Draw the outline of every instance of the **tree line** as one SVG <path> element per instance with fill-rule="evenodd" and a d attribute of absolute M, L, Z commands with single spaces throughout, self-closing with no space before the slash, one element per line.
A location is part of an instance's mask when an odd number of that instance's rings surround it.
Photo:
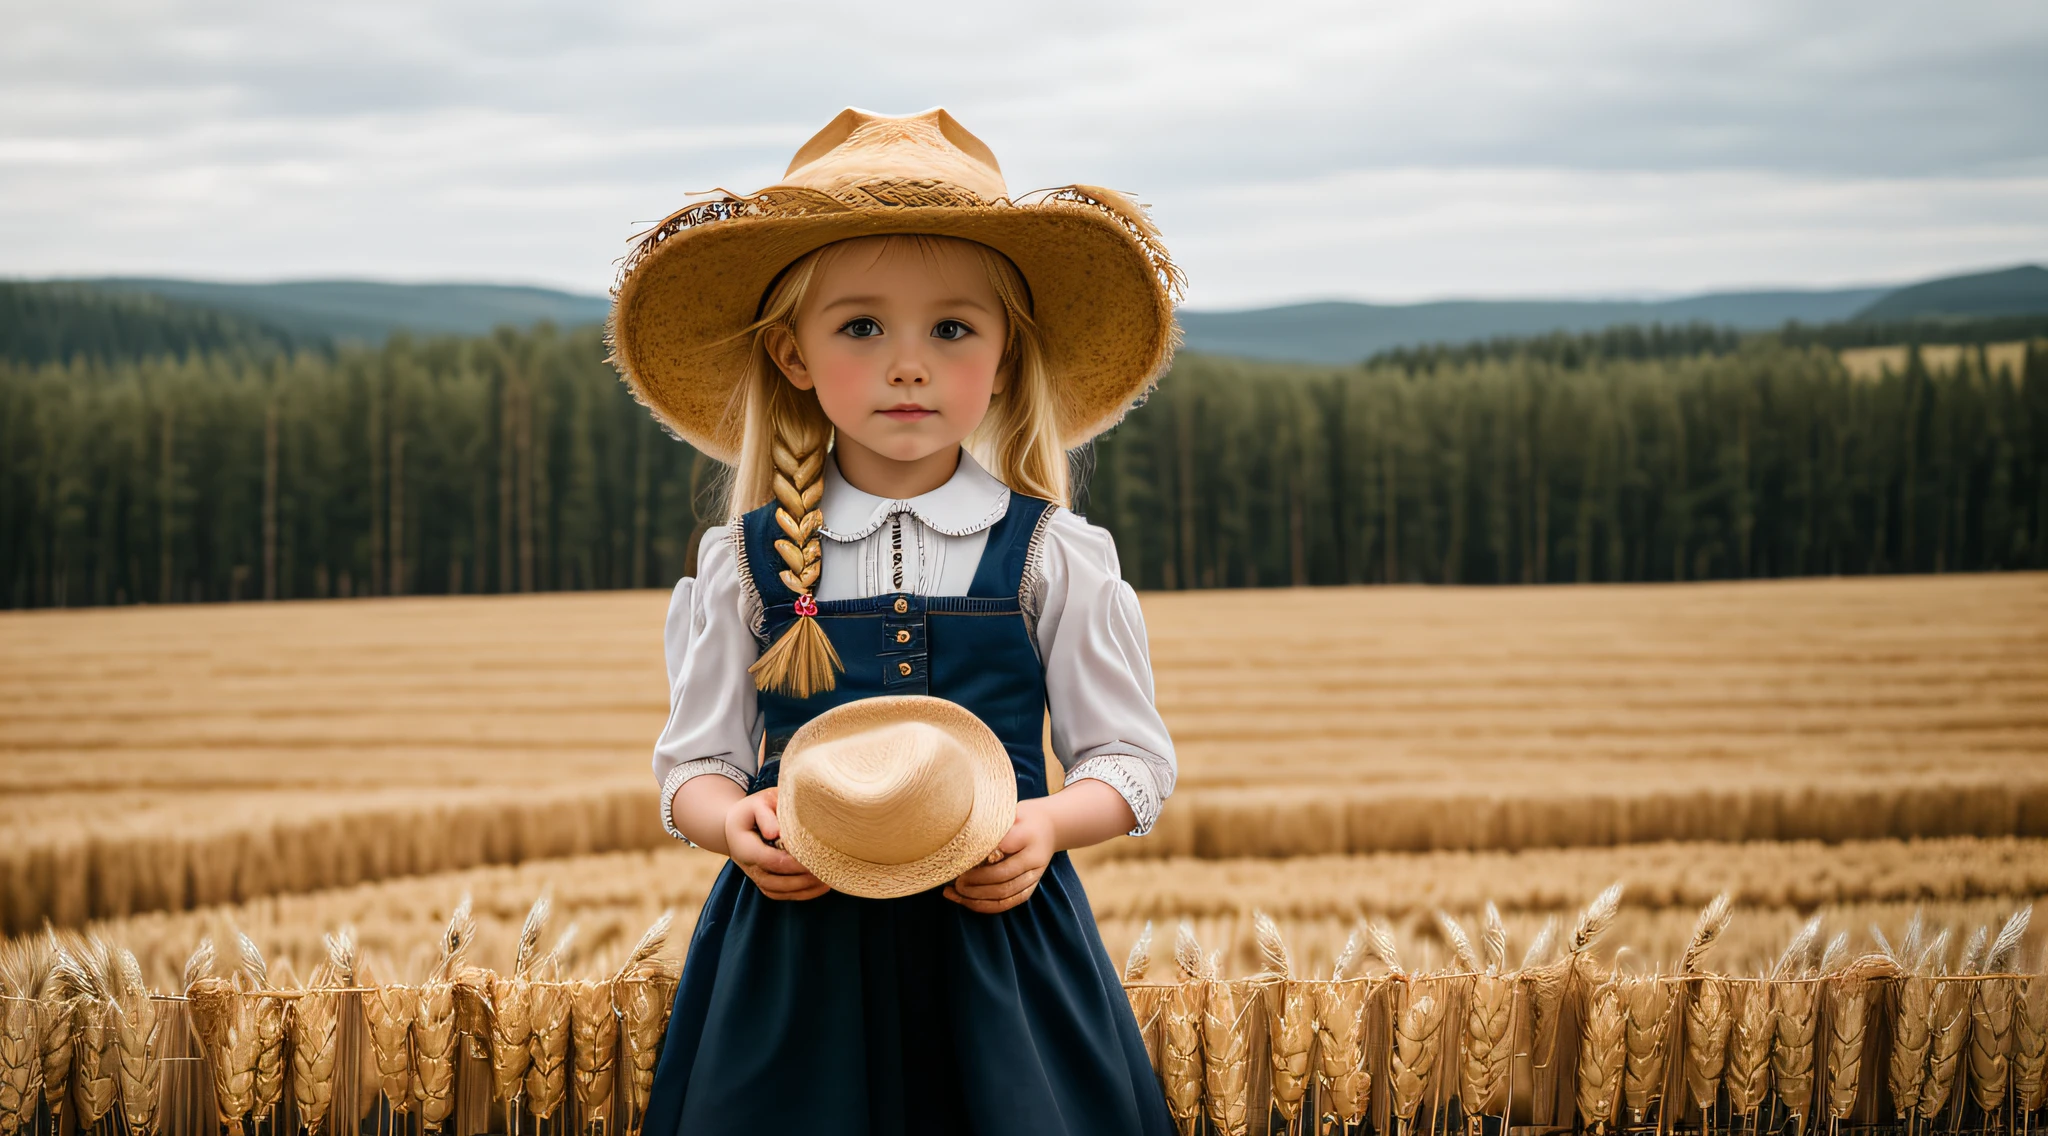
<path fill-rule="evenodd" d="M 1931 374 L 1914 352 L 1902 373 L 1854 380 L 1827 349 L 1766 336 L 1731 345 L 1691 332 L 1696 354 L 1532 349 L 1322 368 L 1184 355 L 1148 403 L 1075 459 L 1086 476 L 1078 507 L 1116 534 L 1126 576 L 1140 589 L 1394 582 L 1486 583 L 1695 579 L 2048 567 L 2048 349 L 2032 348 L 2017 373 L 1968 356 L 1954 373 Z M 77 355 L 66 363 L 0 363 L 0 603 L 17 607 L 666 586 L 690 571 L 698 535 L 719 521 L 718 466 L 662 433 L 609 369 L 598 331 L 541 329 L 472 339 L 411 340 L 310 352 L 227 350 L 121 361 Z"/>

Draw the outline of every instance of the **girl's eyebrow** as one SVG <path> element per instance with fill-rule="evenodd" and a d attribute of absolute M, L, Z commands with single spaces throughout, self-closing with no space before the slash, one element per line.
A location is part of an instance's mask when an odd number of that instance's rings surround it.
<path fill-rule="evenodd" d="M 821 310 L 828 311 L 843 307 L 869 307 L 879 305 L 885 301 L 886 297 L 870 295 L 859 295 L 835 298 L 823 304 Z M 994 314 L 999 308 L 990 306 L 972 298 L 963 296 L 947 298 L 938 302 L 936 306 L 943 307 L 965 307 L 989 314 Z"/>

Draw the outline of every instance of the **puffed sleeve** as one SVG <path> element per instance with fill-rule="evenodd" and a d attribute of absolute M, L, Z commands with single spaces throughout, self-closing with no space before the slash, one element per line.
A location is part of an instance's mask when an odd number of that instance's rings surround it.
<path fill-rule="evenodd" d="M 1111 534 L 1061 508 L 1049 522 L 1025 583 L 1026 609 L 1036 612 L 1035 639 L 1044 665 L 1053 751 L 1066 771 L 1066 784 L 1091 779 L 1107 783 L 1127 800 L 1138 822 L 1130 835 L 1149 833 L 1175 784 L 1177 769 L 1171 738 L 1155 706 L 1154 682 L 1142 613 L 1133 590 L 1123 581 Z"/>
<path fill-rule="evenodd" d="M 752 631 L 752 599 L 740 578 L 728 528 L 709 530 L 699 548 L 697 577 L 680 580 L 673 593 L 663 634 L 672 710 L 653 751 L 653 772 L 661 787 L 661 815 L 664 828 L 676 838 L 688 840 L 674 826 L 671 810 L 675 791 L 693 777 L 710 774 L 725 776 L 745 789 L 757 768 L 762 725 L 754 684 L 747 669 L 759 655 Z"/>

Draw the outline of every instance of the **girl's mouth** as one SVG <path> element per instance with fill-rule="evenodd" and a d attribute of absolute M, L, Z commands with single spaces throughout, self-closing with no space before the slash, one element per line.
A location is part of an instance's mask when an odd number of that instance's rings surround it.
<path fill-rule="evenodd" d="M 937 413 L 935 410 L 913 404 L 902 404 L 878 412 L 897 421 L 915 421 L 924 419 Z"/>

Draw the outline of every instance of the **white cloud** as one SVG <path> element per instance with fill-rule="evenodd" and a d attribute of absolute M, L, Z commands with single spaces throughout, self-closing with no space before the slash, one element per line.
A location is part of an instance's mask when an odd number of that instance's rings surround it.
<path fill-rule="evenodd" d="M 796 145 L 846 103 L 897 113 L 943 102 L 994 146 L 1018 190 L 1076 180 L 1114 185 L 1155 203 L 1206 304 L 1252 303 L 1305 295 L 1525 294 L 1880 279 L 2048 256 L 2044 241 L 2048 12 L 2037 0 L 1737 2 L 1680 8 L 1595 0 L 1397 5 L 1307 0 L 1003 6 L 901 2 L 882 7 L 805 2 L 720 8 L 656 3 L 184 3 L 74 0 L 13 13 L 0 52 L 0 274 L 168 273 L 241 278 L 324 275 L 521 280 L 598 290 L 630 232 L 675 207 L 685 191 L 771 182 Z"/>

